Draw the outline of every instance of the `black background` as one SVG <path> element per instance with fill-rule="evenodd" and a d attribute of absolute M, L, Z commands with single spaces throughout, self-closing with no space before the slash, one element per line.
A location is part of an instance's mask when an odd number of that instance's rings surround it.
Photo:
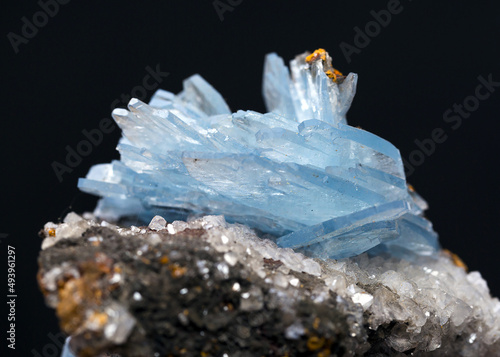
<path fill-rule="evenodd" d="M 474 270 L 479 270 L 488 282 L 493 294 L 500 295 L 500 279 L 497 274 L 499 240 L 498 125 L 500 89 L 495 92 L 454 131 L 443 119 L 443 113 L 474 93 L 480 75 L 500 81 L 499 45 L 500 15 L 498 1 L 401 0 L 402 10 L 348 63 L 339 46 L 343 42 L 354 45 L 354 26 L 362 28 L 374 18 L 370 10 L 380 11 L 387 8 L 388 1 L 268 1 L 232 0 L 233 6 L 219 17 L 212 1 L 94 1 L 71 1 L 60 8 L 28 43 L 20 45 L 16 54 L 7 37 L 11 32 L 21 35 L 23 15 L 30 20 L 41 9 L 37 1 L 5 1 L 2 10 L 2 86 L 1 131 L 2 157 L 1 194 L 2 210 L 0 232 L 10 234 L 0 242 L 2 265 L 0 296 L 7 295 L 6 268 L 7 244 L 15 245 L 17 254 L 17 349 L 5 355 L 16 356 L 51 355 L 49 333 L 58 331 L 55 313 L 45 305 L 36 283 L 37 257 L 41 242 L 36 234 L 46 221 L 56 221 L 71 209 L 80 212 L 92 210 L 97 200 L 76 190 L 77 179 L 84 176 L 92 165 L 118 158 L 115 148 L 119 135 L 119 130 L 105 136 L 103 142 L 70 173 L 66 173 L 60 184 L 51 166 L 54 161 L 65 163 L 66 145 L 74 148 L 84 137 L 81 130 L 98 128 L 101 119 L 110 116 L 112 102 L 142 83 L 148 66 L 170 73 L 160 87 L 175 92 L 181 91 L 183 78 L 198 72 L 225 97 L 231 108 L 265 111 L 260 91 L 264 54 L 275 51 L 287 61 L 296 54 L 322 47 L 330 51 L 337 69 L 359 73 L 358 92 L 348 116 L 349 123 L 372 132 L 394 143 L 406 160 L 417 147 L 414 141 L 427 139 L 434 128 L 443 128 L 448 136 L 408 179 L 430 204 L 428 215 L 439 234 L 443 246 L 458 254 Z M 1 327 L 7 319 L 2 296 Z M 5 331 L 2 327 L 0 343 L 5 349 Z"/>

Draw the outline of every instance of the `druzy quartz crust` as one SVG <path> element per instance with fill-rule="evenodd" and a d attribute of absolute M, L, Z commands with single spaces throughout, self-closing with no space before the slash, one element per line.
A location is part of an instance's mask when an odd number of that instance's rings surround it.
<path fill-rule="evenodd" d="M 266 56 L 263 80 L 263 94 L 269 113 L 262 114 L 252 111 L 231 112 L 221 95 L 198 74 L 184 81 L 184 90 L 177 95 L 161 90 L 156 93 L 148 105 L 133 98 L 126 109 L 114 109 L 113 117 L 124 133 L 118 147 L 122 159 L 108 164 L 94 166 L 79 184 L 81 190 L 103 197 L 95 211 L 98 216 L 113 220 L 129 215 L 142 217 L 146 223 L 156 214 L 169 218 L 184 218 L 189 215 L 223 214 L 229 222 L 243 223 L 276 237 L 278 246 L 294 248 L 314 257 L 338 259 L 357 255 L 366 251 L 373 253 L 388 252 L 393 255 L 410 258 L 414 255 L 432 255 L 439 248 L 436 235 L 430 222 L 422 216 L 427 204 L 406 183 L 400 152 L 389 142 L 371 133 L 347 124 L 346 115 L 355 94 L 358 75 L 351 73 L 345 76 L 332 67 L 330 55 L 322 49 L 297 56 L 290 64 L 290 71 L 276 54 Z"/>
<path fill-rule="evenodd" d="M 268 112 L 240 111 L 232 113 L 221 95 L 198 74 L 186 79 L 181 94 L 158 90 L 148 104 L 132 98 L 127 109 L 114 109 L 113 117 L 124 133 L 118 145 L 120 160 L 92 167 L 78 185 L 81 190 L 102 197 L 93 213 L 69 213 L 62 223 L 47 223 L 41 233 L 43 239 L 38 280 L 48 305 L 55 308 L 62 330 L 69 335 L 62 357 L 212 356 L 235 357 L 268 356 L 500 356 L 500 300 L 491 297 L 486 283 L 478 272 L 470 272 L 456 255 L 441 248 L 431 223 L 423 216 L 428 204 L 407 184 L 399 151 L 389 142 L 373 134 L 347 124 L 346 115 L 356 92 L 357 74 L 350 73 L 346 76 L 334 68 L 327 52 L 321 49 L 296 56 L 288 68 L 276 53 L 266 56 L 263 80 L 263 93 Z"/>

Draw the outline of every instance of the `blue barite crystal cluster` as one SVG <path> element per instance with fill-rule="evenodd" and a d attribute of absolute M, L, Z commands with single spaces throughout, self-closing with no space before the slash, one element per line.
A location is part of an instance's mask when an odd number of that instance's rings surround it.
<path fill-rule="evenodd" d="M 371 133 L 347 124 L 346 115 L 356 91 L 357 75 L 352 73 L 344 77 L 332 67 L 329 53 L 320 50 L 300 55 L 290 61 L 290 71 L 275 53 L 266 56 L 263 80 L 263 93 L 268 112 L 240 111 L 232 113 L 221 95 L 198 74 L 184 81 L 182 92 L 176 95 L 163 90 L 156 91 L 149 105 L 133 98 L 126 109 L 115 109 L 112 115 L 124 134 L 118 146 L 121 160 L 92 167 L 87 176 L 79 181 L 79 189 L 102 197 L 95 212 L 100 218 L 115 219 L 124 216 L 137 216 L 147 221 L 157 214 L 172 219 L 188 215 L 223 214 L 228 221 L 242 223 L 274 236 L 279 246 L 293 248 L 315 257 L 336 259 L 354 256 L 367 251 L 372 254 L 386 253 L 406 258 L 418 255 L 431 255 L 440 247 L 430 222 L 422 216 L 428 204 L 407 185 L 400 153 L 391 143 Z"/>

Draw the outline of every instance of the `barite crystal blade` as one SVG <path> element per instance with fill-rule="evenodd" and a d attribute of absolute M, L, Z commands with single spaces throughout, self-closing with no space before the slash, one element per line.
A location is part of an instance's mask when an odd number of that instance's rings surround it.
<path fill-rule="evenodd" d="M 79 180 L 79 189 L 103 197 L 94 213 L 102 218 L 115 220 L 123 216 L 137 216 L 146 223 L 159 214 L 170 220 L 188 215 L 223 214 L 229 222 L 243 223 L 275 237 L 279 246 L 298 249 L 307 254 L 323 258 L 343 258 L 357 255 L 367 251 L 371 254 L 391 254 L 411 259 L 411 255 L 430 255 L 439 248 L 437 237 L 430 223 L 422 216 L 427 203 L 407 186 L 400 152 L 391 143 L 371 133 L 347 124 L 346 115 L 356 92 L 357 75 L 352 73 L 345 76 L 332 67 L 330 56 L 323 50 L 305 53 L 291 61 L 289 70 L 280 57 L 273 53 L 266 56 L 263 79 L 263 93 L 268 112 L 263 114 L 251 111 L 231 112 L 221 95 L 198 74 L 184 80 L 184 90 L 177 95 L 160 89 L 148 104 L 132 98 L 127 109 L 114 109 L 113 117 L 122 130 L 123 136 L 118 146 L 121 160 L 92 168 L 86 178 Z"/>

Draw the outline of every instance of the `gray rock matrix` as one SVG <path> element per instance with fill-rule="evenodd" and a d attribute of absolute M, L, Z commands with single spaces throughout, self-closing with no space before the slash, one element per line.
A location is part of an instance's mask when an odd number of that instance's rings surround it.
<path fill-rule="evenodd" d="M 42 233 L 44 239 L 39 259 L 39 284 L 49 306 L 55 308 L 63 331 L 72 336 L 71 347 L 77 356 L 102 356 L 113 353 L 123 357 L 150 356 L 290 356 L 500 356 L 500 302 L 491 297 L 486 283 L 478 272 L 467 273 L 449 253 L 442 252 L 436 257 L 421 257 L 412 262 L 381 256 L 371 257 L 365 254 L 342 260 L 325 260 L 311 259 L 290 249 L 279 248 L 270 240 L 258 236 L 246 226 L 226 223 L 222 216 L 207 216 L 187 222 L 176 221 L 169 223 L 157 216 L 148 227 L 121 228 L 89 215 L 79 216 L 71 212 L 62 224 L 47 223 Z"/>

